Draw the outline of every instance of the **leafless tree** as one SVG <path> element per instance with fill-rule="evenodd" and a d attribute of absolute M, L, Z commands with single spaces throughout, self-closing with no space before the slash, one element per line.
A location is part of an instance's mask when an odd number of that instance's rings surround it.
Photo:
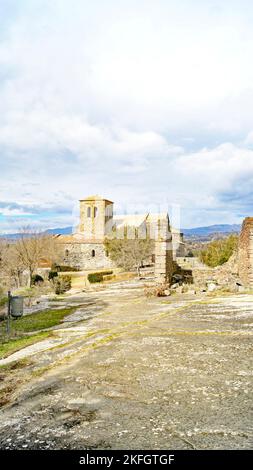
<path fill-rule="evenodd" d="M 20 229 L 19 236 L 15 243 L 15 251 L 18 258 L 19 264 L 23 266 L 25 270 L 27 270 L 29 274 L 29 287 L 32 283 L 32 278 L 41 261 L 46 259 L 50 264 L 57 259 L 58 254 L 56 244 L 54 238 L 50 235 L 46 233 L 42 233 L 30 227 L 25 227 Z"/>
<path fill-rule="evenodd" d="M 9 279 L 9 284 L 20 288 L 23 273 L 27 271 L 29 275 L 29 287 L 32 283 L 32 278 L 42 261 L 46 261 L 50 265 L 54 262 L 58 262 L 60 258 L 60 253 L 54 238 L 50 234 L 42 233 L 31 227 L 25 227 L 20 229 L 18 238 L 14 240 L 1 240 L 0 247 L 0 272 L 2 276 Z"/>
<path fill-rule="evenodd" d="M 150 258 L 154 251 L 154 241 L 147 238 L 148 239 L 118 239 L 115 237 L 111 238 L 108 238 L 105 243 L 105 248 L 108 252 L 110 257 L 115 263 L 118 266 L 128 270 L 136 269 L 139 276 L 140 274 L 140 269 L 144 261 Z"/>
<path fill-rule="evenodd" d="M 0 243 L 0 271 L 2 279 L 4 284 L 7 284 L 9 288 L 13 285 L 16 287 L 20 287 L 21 284 L 22 274 L 25 268 L 21 261 L 15 248 L 15 242 L 6 239 L 2 239 Z"/>

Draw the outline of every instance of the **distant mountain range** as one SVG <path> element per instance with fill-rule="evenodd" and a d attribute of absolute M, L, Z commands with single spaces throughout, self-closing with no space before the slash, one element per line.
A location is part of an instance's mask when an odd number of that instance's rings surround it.
<path fill-rule="evenodd" d="M 181 229 L 181 231 L 186 237 L 191 236 L 207 236 L 220 233 L 220 234 L 239 233 L 241 229 L 241 225 L 239 224 L 223 224 L 219 225 L 214 225 L 203 227 L 199 227 L 187 229 Z M 67 227 L 63 228 L 59 228 L 51 229 L 47 230 L 47 233 L 56 234 L 71 234 L 73 229 L 71 228 L 73 227 Z"/>
<path fill-rule="evenodd" d="M 49 229 L 45 232 L 47 233 L 54 234 L 63 234 L 65 235 L 72 234 L 73 228 L 72 226 L 68 227 L 60 228 Z"/>
<path fill-rule="evenodd" d="M 72 230 L 72 226 L 70 227 L 69 227 L 49 229 L 42 233 L 57 234 L 71 234 L 73 229 Z M 0 234 L 0 238 L 16 239 L 20 237 L 20 234 L 18 233 L 13 233 L 11 234 Z M 29 236 L 29 235 L 30 234 L 26 235 Z"/>
<path fill-rule="evenodd" d="M 241 224 L 222 224 L 220 225 L 214 225 L 203 227 L 199 227 L 187 229 L 181 229 L 181 230 L 186 238 L 190 237 L 207 237 L 213 234 L 222 234 L 239 233 L 241 228 Z M 54 234 L 65 234 L 63 235 L 71 234 L 73 230 L 72 226 L 68 226 L 70 227 L 58 228 L 48 229 L 45 233 Z M 7 238 L 12 239 L 19 238 L 19 233 L 15 233 L 11 234 L 6 234 L 0 235 L 0 238 Z"/>
<path fill-rule="evenodd" d="M 199 227 L 187 229 L 181 229 L 181 231 L 185 236 L 186 237 L 191 237 L 208 236 L 214 234 L 222 234 L 239 233 L 241 229 L 241 225 L 239 224 L 222 224 L 220 225 L 214 225 L 203 227 Z"/>

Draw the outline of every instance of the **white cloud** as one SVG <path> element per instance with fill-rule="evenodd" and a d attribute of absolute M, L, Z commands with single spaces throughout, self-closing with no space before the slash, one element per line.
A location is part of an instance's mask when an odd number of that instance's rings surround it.
<path fill-rule="evenodd" d="M 223 2 L 182 1 L 178 3 L 162 0 L 155 2 L 147 0 L 122 2 L 110 0 L 106 2 L 76 0 L 73 5 L 64 0 L 30 2 L 26 0 L 23 7 L 10 21 L 0 44 L 0 98 L 1 200 L 21 203 L 25 214 L 27 206 L 33 205 L 58 213 L 60 207 L 70 211 L 75 200 L 89 193 L 99 192 L 122 203 L 176 202 L 186 208 L 185 223 L 194 224 L 197 217 L 214 222 L 240 218 L 249 208 L 244 201 L 249 198 L 253 172 L 252 161 L 253 63 L 251 59 L 253 48 L 253 8 L 251 2 Z"/>
<path fill-rule="evenodd" d="M 246 138 L 244 143 L 246 144 L 244 145 L 247 145 L 251 147 L 253 144 L 253 131 L 249 132 Z"/>
<path fill-rule="evenodd" d="M 7 207 L 5 208 L 0 208 L 0 213 L 2 216 L 9 217 L 24 216 L 28 216 L 32 215 L 32 213 L 26 212 L 22 209 L 12 209 Z"/>
<path fill-rule="evenodd" d="M 235 108 L 242 93 L 252 89 L 253 65 L 251 60 L 253 45 L 252 24 L 248 21 L 249 14 L 239 13 L 228 4 L 214 14 L 210 2 L 203 6 L 200 2 L 184 2 L 182 8 L 176 8 L 172 3 L 160 0 L 154 5 L 150 2 L 132 2 L 126 3 L 111 1 L 104 5 L 97 2 L 77 1 L 73 10 L 66 1 L 50 3 L 46 1 L 44 11 L 31 9 L 12 25 L 9 36 L 0 48 L 0 62 L 10 71 L 11 79 L 6 81 L 0 103 L 8 108 L 8 112 L 40 108 L 57 115 L 65 111 L 86 117 L 89 122 L 116 122 L 119 127 L 151 128 L 157 131 L 197 123 L 208 128 L 210 121 L 217 122 L 217 113 L 224 115 L 223 104 Z M 240 103 L 244 110 L 252 109 L 253 97 L 250 102 Z M 222 117 L 233 121 L 230 111 Z"/>

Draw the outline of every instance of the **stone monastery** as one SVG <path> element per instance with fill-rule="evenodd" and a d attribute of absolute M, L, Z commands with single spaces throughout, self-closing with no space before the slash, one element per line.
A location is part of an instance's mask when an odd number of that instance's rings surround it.
<path fill-rule="evenodd" d="M 97 195 L 80 200 L 80 219 L 79 224 L 75 232 L 71 235 L 57 235 L 57 242 L 62 245 L 64 253 L 64 263 L 82 270 L 99 269 L 109 268 L 113 267 L 113 263 L 107 253 L 104 244 L 105 238 L 111 234 L 115 230 L 117 234 L 117 238 L 144 238 L 149 237 L 155 240 L 155 248 L 153 258 L 157 272 L 157 277 L 166 278 L 166 272 L 168 272 L 168 260 L 171 256 L 170 264 L 177 256 L 184 256 L 185 246 L 183 240 L 183 235 L 179 230 L 171 229 L 168 214 L 166 213 L 153 214 L 149 213 L 132 215 L 114 215 L 113 208 L 114 203 Z"/>

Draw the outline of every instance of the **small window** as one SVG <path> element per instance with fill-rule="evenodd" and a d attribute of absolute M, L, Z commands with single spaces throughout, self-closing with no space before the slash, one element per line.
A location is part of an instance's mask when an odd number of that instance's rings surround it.
<path fill-rule="evenodd" d="M 94 219 L 97 215 L 97 211 L 98 211 L 97 207 L 94 207 Z"/>
<path fill-rule="evenodd" d="M 69 254 L 69 250 L 67 248 L 65 251 L 65 255 L 67 258 Z"/>
<path fill-rule="evenodd" d="M 87 217 L 90 218 L 91 216 L 91 207 L 88 207 L 87 210 Z"/>
<path fill-rule="evenodd" d="M 92 253 L 92 257 L 95 257 L 95 250 L 93 248 L 91 255 Z"/>

